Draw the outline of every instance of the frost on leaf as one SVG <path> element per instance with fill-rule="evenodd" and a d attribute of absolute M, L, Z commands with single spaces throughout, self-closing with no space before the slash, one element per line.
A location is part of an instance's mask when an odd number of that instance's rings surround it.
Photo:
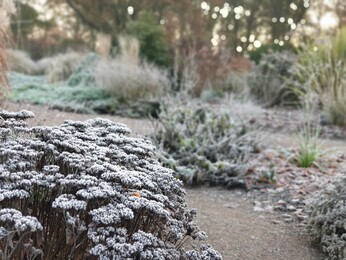
<path fill-rule="evenodd" d="M 163 167 L 156 159 L 155 148 L 149 141 L 129 136 L 130 131 L 126 126 L 104 119 L 98 118 L 81 122 L 66 121 L 59 127 L 39 127 L 29 128 L 25 120 L 33 116 L 31 112 L 24 111 L 17 113 L 2 111 L 0 115 L 4 120 L 0 129 L 0 255 L 20 259 L 24 255 L 46 259 L 82 259 L 96 257 L 100 259 L 191 259 L 214 259 L 219 259 L 214 257 L 212 249 L 205 249 L 186 254 L 183 243 L 188 236 L 194 239 L 203 239 L 206 235 L 199 230 L 195 220 L 195 212 L 187 210 L 182 183 L 174 178 L 171 170 Z"/>

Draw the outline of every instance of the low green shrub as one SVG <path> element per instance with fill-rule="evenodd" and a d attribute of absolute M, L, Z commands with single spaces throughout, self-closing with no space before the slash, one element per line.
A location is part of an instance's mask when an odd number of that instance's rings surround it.
<path fill-rule="evenodd" d="M 182 183 L 174 178 L 171 170 L 163 167 L 157 162 L 152 144 L 146 140 L 129 136 L 130 130 L 124 125 L 98 118 L 82 122 L 67 121 L 59 127 L 41 127 L 29 128 L 25 120 L 34 116 L 31 112 L 25 111 L 13 114 L 3 110 L 0 114 L 2 120 L 0 130 L 0 259 L 222 259 L 221 255 L 210 246 L 203 246 L 199 249 L 189 249 L 185 239 L 204 239 L 207 235 L 199 229 L 195 221 L 196 211 L 187 209 Z"/>
<path fill-rule="evenodd" d="M 331 184 L 326 185 L 326 187 L 307 202 L 307 210 L 309 214 L 308 223 L 308 229 L 310 234 L 315 241 L 328 256 L 329 259 L 336 260 L 346 259 L 346 183 L 345 175 L 341 177 L 337 177 Z"/>
<path fill-rule="evenodd" d="M 46 83 L 46 79 L 45 76 L 29 76 L 17 73 L 11 72 L 9 76 L 12 88 L 11 100 L 18 102 L 27 102 L 33 104 L 47 104 L 51 107 L 67 111 L 70 111 L 82 113 L 91 113 L 104 111 L 110 113 L 112 113 L 116 109 L 117 101 L 110 97 L 104 90 L 94 86 L 82 85 L 74 86 L 72 87 L 62 83 L 50 84 Z"/>
<path fill-rule="evenodd" d="M 174 169 L 177 178 L 182 180 L 189 185 L 193 185 L 207 183 L 229 187 L 247 187 L 243 176 L 249 166 L 248 162 L 250 155 L 258 150 L 258 143 L 254 135 L 250 134 L 245 126 L 234 121 L 230 118 L 229 114 L 223 113 L 217 113 L 201 108 L 194 108 L 190 109 L 173 107 L 168 107 L 162 111 L 159 117 L 159 123 L 153 137 L 154 142 L 160 147 L 160 157 L 162 162 L 168 167 Z"/>
<path fill-rule="evenodd" d="M 263 105 L 269 107 L 276 105 L 296 105 L 299 101 L 297 95 L 286 82 L 286 78 L 290 76 L 291 67 L 296 60 L 296 55 L 291 52 L 285 51 L 278 53 L 270 53 L 264 55 L 258 65 L 255 65 L 250 73 L 249 72 L 248 83 L 250 93 L 256 100 Z"/>
<path fill-rule="evenodd" d="M 67 84 L 70 86 L 80 86 L 78 85 L 95 86 L 96 82 L 94 72 L 96 66 L 100 59 L 100 57 L 95 53 L 89 53 L 78 65 L 71 75 L 69 76 L 67 80 Z"/>

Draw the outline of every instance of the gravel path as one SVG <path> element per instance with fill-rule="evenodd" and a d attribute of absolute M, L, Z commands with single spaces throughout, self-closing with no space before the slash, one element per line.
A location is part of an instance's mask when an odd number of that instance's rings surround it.
<path fill-rule="evenodd" d="M 249 197 L 242 191 L 233 191 L 217 188 L 204 187 L 197 189 L 187 189 L 187 200 L 188 206 L 198 210 L 198 222 L 201 228 L 205 230 L 209 236 L 209 242 L 223 255 L 224 259 L 241 260 L 312 260 L 323 259 L 323 256 L 316 249 L 312 248 L 308 239 L 301 234 L 303 229 L 298 227 L 296 222 L 288 224 L 283 222 L 277 221 L 277 214 L 261 213 L 253 211 L 253 206 Z"/>
<path fill-rule="evenodd" d="M 253 211 L 252 195 L 243 191 L 231 191 L 218 188 L 203 187 L 198 189 L 187 189 L 187 203 L 189 207 L 198 209 L 198 221 L 202 230 L 205 230 L 209 236 L 208 242 L 221 252 L 224 259 L 239 260 L 305 260 L 324 259 L 320 252 L 313 248 L 307 238 L 302 234 L 304 229 L 297 223 L 286 223 L 277 221 L 277 213 L 265 213 Z M 34 125 L 58 125 L 68 119 L 81 121 L 95 117 L 101 117 L 98 115 L 84 115 L 50 110 L 46 107 L 23 104 L 17 104 L 9 103 L 5 105 L 5 109 L 11 111 L 16 111 L 24 109 L 33 111 L 37 117 L 29 124 Z M 152 130 L 152 125 L 150 121 L 144 120 L 131 119 L 105 115 L 104 117 L 114 121 L 123 123 L 132 129 L 134 135 L 148 135 Z M 284 133 L 270 134 L 266 143 L 275 143 L 279 145 L 292 145 L 294 138 Z M 337 147 L 342 151 L 346 151 L 346 141 L 327 141 L 326 147 L 332 146 Z"/>

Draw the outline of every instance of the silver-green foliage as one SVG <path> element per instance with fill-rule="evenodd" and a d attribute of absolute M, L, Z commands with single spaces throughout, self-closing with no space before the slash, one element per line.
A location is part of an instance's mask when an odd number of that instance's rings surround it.
<path fill-rule="evenodd" d="M 162 112 L 160 116 L 160 125 L 155 132 L 154 138 L 161 148 L 161 158 L 165 165 L 175 170 L 176 177 L 180 178 L 186 183 L 192 185 L 204 183 L 208 183 L 233 187 L 238 186 L 242 187 L 246 186 L 244 179 L 244 175 L 249 165 L 248 163 L 250 155 L 258 149 L 258 144 L 256 138 L 248 133 L 247 128 L 243 125 L 236 122 L 226 113 L 218 113 L 200 108 L 188 109 L 171 107 Z"/>
<path fill-rule="evenodd" d="M 112 107 L 116 105 L 116 100 L 112 99 L 105 91 L 95 86 L 80 84 L 73 86 L 68 85 L 66 82 L 63 82 L 52 84 L 47 83 L 45 76 L 31 76 L 13 72 L 9 73 L 9 78 L 12 88 L 12 92 L 11 99 L 16 102 L 27 102 L 33 104 L 48 104 L 49 106 L 63 110 L 85 113 L 89 113 L 107 110 L 111 112 Z"/>
<path fill-rule="evenodd" d="M 346 176 L 338 177 L 333 183 L 328 185 L 325 189 L 320 192 L 312 199 L 308 203 L 309 218 L 308 223 L 309 232 L 325 253 L 328 255 L 329 259 L 337 260 L 346 258 Z"/>

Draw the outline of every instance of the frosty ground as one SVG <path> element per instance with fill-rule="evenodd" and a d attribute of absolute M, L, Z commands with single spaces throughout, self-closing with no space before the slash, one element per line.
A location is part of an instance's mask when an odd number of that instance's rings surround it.
<path fill-rule="evenodd" d="M 188 207 L 198 209 L 198 220 L 200 227 L 209 234 L 209 243 L 223 255 L 224 259 L 323 259 L 323 255 L 313 246 L 307 237 L 302 223 L 297 221 L 297 218 L 289 218 L 286 213 L 273 211 L 273 202 L 269 199 L 267 194 L 271 192 L 272 187 L 260 191 L 228 190 L 221 188 L 204 186 L 197 188 L 190 188 L 186 190 Z M 261 122 L 261 130 L 265 135 L 264 142 L 269 147 L 296 146 L 297 142 L 292 130 L 301 120 L 297 111 L 269 111 L 253 106 L 245 105 L 234 114 L 242 119 L 254 123 Z M 24 109 L 33 111 L 37 117 L 29 123 L 33 125 L 59 125 L 68 119 L 80 121 L 95 117 L 96 115 L 79 114 L 50 110 L 46 107 L 23 104 L 7 103 L 5 108 L 10 111 L 16 111 Z M 325 128 L 323 148 L 333 148 L 333 152 L 341 161 L 346 152 L 345 129 L 339 128 Z M 144 136 L 150 134 L 153 129 L 152 123 L 148 120 L 131 119 L 105 115 L 104 117 L 114 121 L 124 123 L 132 130 L 134 135 Z M 302 177 L 297 179 L 304 182 L 310 180 Z M 344 170 L 346 167 L 339 166 Z M 221 108 L 216 106 L 215 110 Z M 303 185 L 298 188 L 306 187 Z M 232 111 L 232 107 L 228 108 Z"/>

